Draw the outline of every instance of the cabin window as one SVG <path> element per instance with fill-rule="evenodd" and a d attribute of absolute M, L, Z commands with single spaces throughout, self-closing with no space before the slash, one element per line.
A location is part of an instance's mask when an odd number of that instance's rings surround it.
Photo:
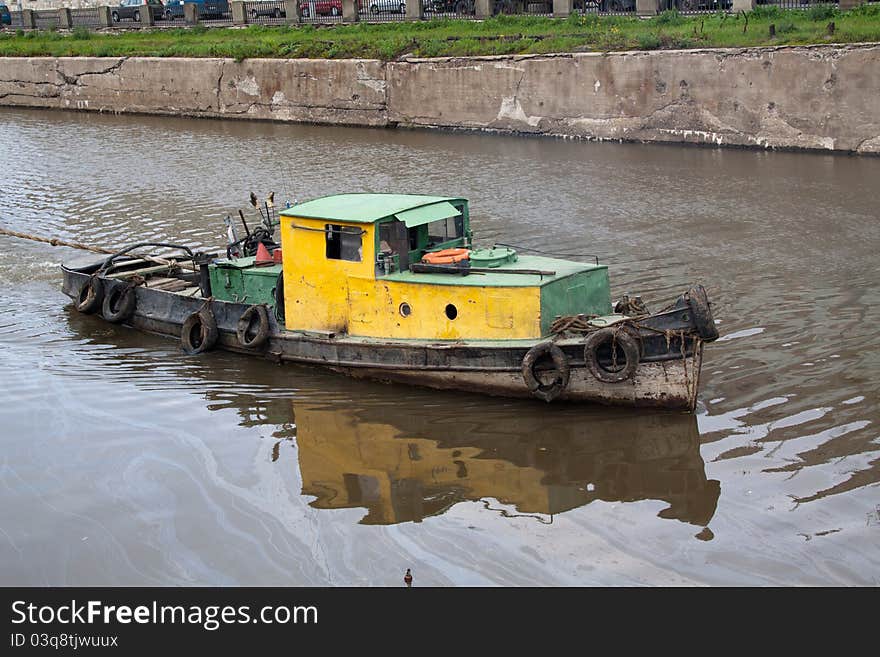
<path fill-rule="evenodd" d="M 379 249 L 380 254 L 389 254 L 393 253 L 393 249 L 391 245 L 392 240 L 391 233 L 391 223 L 383 223 L 378 226 L 380 244 Z"/>
<path fill-rule="evenodd" d="M 393 224 L 402 222 L 391 222 L 380 224 L 378 228 L 379 240 L 379 252 L 387 254 L 397 252 L 399 248 L 403 248 L 404 245 L 396 244 L 393 235 Z M 406 239 L 408 240 L 409 250 L 415 250 L 419 248 L 418 231 L 418 227 L 414 227 L 406 230 Z"/>
<path fill-rule="evenodd" d="M 326 248 L 326 258 L 331 259 L 358 262 L 362 262 L 362 240 L 363 230 L 339 225 L 327 224 L 325 228 Z"/>
<path fill-rule="evenodd" d="M 430 244 L 437 244 L 446 242 L 463 237 L 463 219 L 462 214 L 452 217 L 428 223 L 428 240 Z"/>

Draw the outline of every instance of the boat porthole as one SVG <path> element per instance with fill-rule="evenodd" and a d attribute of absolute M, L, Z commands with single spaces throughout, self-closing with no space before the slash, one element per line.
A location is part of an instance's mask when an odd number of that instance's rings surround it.
<path fill-rule="evenodd" d="M 406 317 L 410 316 L 412 311 L 411 306 L 405 302 L 400 304 L 399 308 L 399 312 L 401 316 Z"/>
<path fill-rule="evenodd" d="M 681 320 L 684 322 L 688 322 L 690 319 L 688 313 L 683 313 L 682 316 Z"/>
<path fill-rule="evenodd" d="M 452 320 L 456 319 L 458 312 L 456 306 L 453 304 L 448 304 L 445 309 L 445 313 L 448 319 Z"/>

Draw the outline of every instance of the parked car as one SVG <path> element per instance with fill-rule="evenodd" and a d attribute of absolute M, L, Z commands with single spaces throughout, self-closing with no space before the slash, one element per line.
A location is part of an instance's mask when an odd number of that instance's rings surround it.
<path fill-rule="evenodd" d="M 340 16 L 342 12 L 342 0 L 300 0 L 300 15 L 305 18 L 312 16 L 312 12 L 317 16 Z M 267 17 L 282 18 L 286 17 L 286 12 L 284 6 L 267 2 L 251 6 L 248 11 L 251 18 L 255 19 L 261 16 Z M 380 11 L 401 11 L 405 13 L 405 0 L 358 0 L 358 9 L 363 10 L 369 1 L 371 6 L 375 4 L 377 8 L 373 13 Z M 387 10 L 378 8 L 388 5 Z"/>
<path fill-rule="evenodd" d="M 255 19 L 261 16 L 267 17 L 280 18 L 286 17 L 286 12 L 285 7 L 281 4 L 266 2 L 267 3 L 253 4 L 247 9 L 250 19 Z"/>
<path fill-rule="evenodd" d="M 166 20 L 173 20 L 184 17 L 184 4 L 195 4 L 198 8 L 198 14 L 200 18 L 217 19 L 221 19 L 226 17 L 230 11 L 229 0 L 166 0 L 165 5 L 165 16 Z"/>
<path fill-rule="evenodd" d="M 366 9 L 372 14 L 391 12 L 392 13 L 406 13 L 406 0 L 365 0 L 364 4 Z"/>
<path fill-rule="evenodd" d="M 0 25 L 11 25 L 11 13 L 6 4 L 0 4 Z"/>
<path fill-rule="evenodd" d="M 475 0 L 425 0 L 425 11 L 437 13 L 451 13 L 465 15 L 473 15 L 477 12 Z M 490 4 L 492 15 L 526 13 L 526 5 L 539 5 L 543 3 L 536 1 L 529 2 L 522 0 L 490 0 Z M 543 10 L 552 13 L 552 2 L 548 2 Z M 600 0 L 586 0 L 586 2 L 597 2 Z M 405 11 L 405 4 L 402 3 L 403 11 Z M 634 2 L 636 0 L 628 0 Z"/>
<path fill-rule="evenodd" d="M 119 22 L 124 19 L 140 22 L 142 12 L 146 12 L 148 7 L 152 15 L 154 21 L 161 20 L 165 17 L 165 8 L 161 0 L 121 0 L 118 6 L 111 11 L 111 15 L 113 22 Z"/>
<path fill-rule="evenodd" d="M 585 11 L 610 12 L 627 12 L 636 10 L 636 0 L 584 0 L 581 7 L 579 3 L 575 3 L 577 9 L 581 9 Z M 676 0 L 666 0 L 672 4 Z M 664 7 L 660 7 L 661 11 Z"/>
<path fill-rule="evenodd" d="M 475 13 L 475 5 L 474 0 L 428 0 L 425 4 L 425 12 L 446 13 L 471 14 Z"/>
<path fill-rule="evenodd" d="M 678 9 L 682 11 L 691 11 L 710 10 L 714 11 L 731 9 L 732 5 L 732 0 L 678 0 Z"/>
<path fill-rule="evenodd" d="M 314 10 L 314 15 L 327 15 L 338 16 L 342 14 L 342 0 L 315 0 L 311 1 L 300 1 L 300 12 L 302 17 L 311 17 Z"/>

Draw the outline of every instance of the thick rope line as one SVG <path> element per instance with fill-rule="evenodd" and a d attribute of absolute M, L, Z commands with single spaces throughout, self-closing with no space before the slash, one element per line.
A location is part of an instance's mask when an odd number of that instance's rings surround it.
<path fill-rule="evenodd" d="M 0 235 L 5 235 L 33 241 L 45 243 L 54 246 L 62 246 L 98 253 L 112 255 L 117 252 L 106 249 L 75 242 L 66 241 L 55 238 L 49 238 L 0 228 Z M 154 256 L 142 255 L 138 255 L 137 257 L 150 262 L 171 267 L 180 267 L 190 269 L 195 269 L 192 265 L 177 262 Z"/>
<path fill-rule="evenodd" d="M 48 238 L 9 230 L 0 227 L 0 234 L 49 244 L 53 246 L 64 246 L 87 251 L 111 255 L 115 252 L 110 250 L 74 242 L 69 242 L 55 238 Z"/>

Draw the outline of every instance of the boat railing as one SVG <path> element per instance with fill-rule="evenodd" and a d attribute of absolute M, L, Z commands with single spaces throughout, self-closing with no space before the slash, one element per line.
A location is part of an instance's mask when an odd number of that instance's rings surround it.
<path fill-rule="evenodd" d="M 519 251 L 524 251 L 548 257 L 572 259 L 576 259 L 577 260 L 589 258 L 594 260 L 595 265 L 599 266 L 599 256 L 592 254 L 577 254 L 550 252 L 529 247 L 496 242 L 493 246 L 512 248 Z"/>

